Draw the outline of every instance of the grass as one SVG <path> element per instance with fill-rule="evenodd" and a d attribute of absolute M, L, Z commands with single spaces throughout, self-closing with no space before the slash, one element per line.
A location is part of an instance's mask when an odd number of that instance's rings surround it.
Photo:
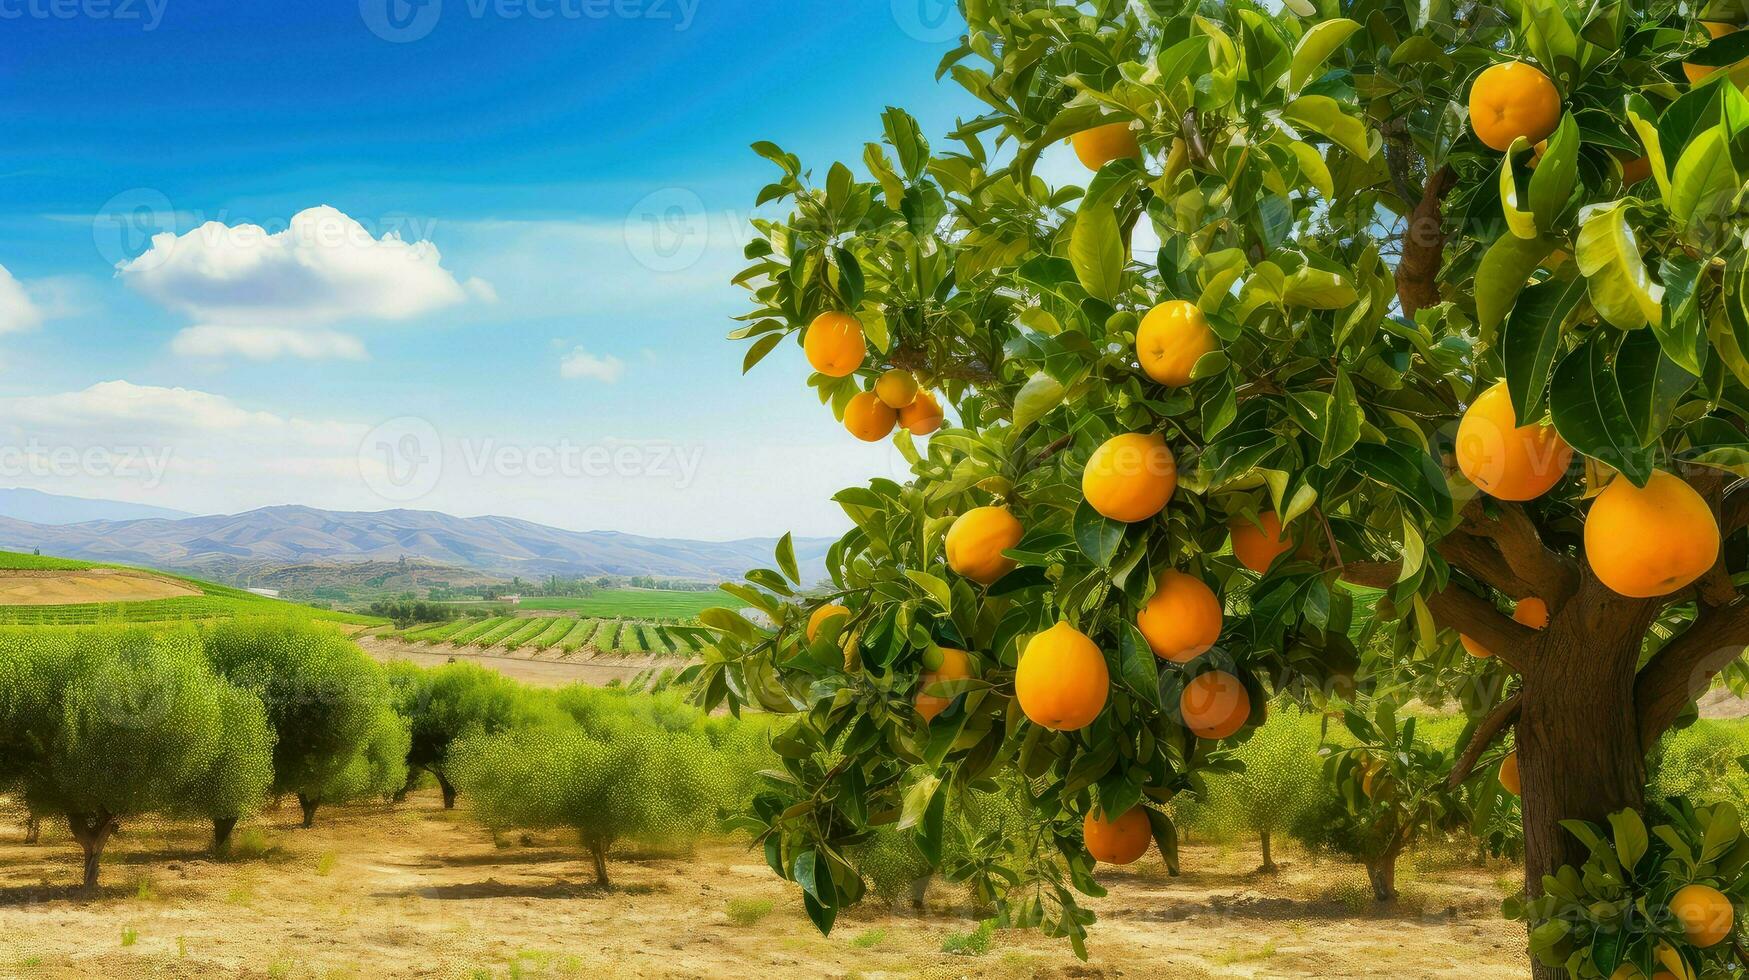
<path fill-rule="evenodd" d="M 235 618 L 241 616 L 267 616 L 290 615 L 316 620 L 355 625 L 377 625 L 384 621 L 372 617 L 322 610 L 188 577 L 116 564 L 96 563 L 0 551 L 0 570 L 45 570 L 74 571 L 98 568 L 113 568 L 147 572 L 167 580 L 184 583 L 201 594 L 131 602 L 20 606 L 0 604 L 0 625 L 65 626 L 123 623 L 156 623 Z"/>
<path fill-rule="evenodd" d="M 982 956 L 988 953 L 991 947 L 995 925 L 993 920 L 984 920 L 975 931 L 963 933 L 952 933 L 944 938 L 941 948 L 942 952 L 954 955 L 971 956 Z"/>
<path fill-rule="evenodd" d="M 521 599 L 520 607 L 527 610 L 572 612 L 585 617 L 622 617 L 647 619 L 690 619 L 706 608 L 737 605 L 736 600 L 716 590 L 696 592 L 630 589 L 600 590 L 586 597 L 534 597 Z"/>
<path fill-rule="evenodd" d="M 749 927 L 758 923 L 770 914 L 774 908 L 774 901 L 767 899 L 736 898 L 727 901 L 726 912 L 731 922 L 740 927 Z"/>
<path fill-rule="evenodd" d="M 121 945 L 124 947 L 130 947 L 135 945 L 139 938 L 139 933 L 134 927 L 123 927 L 121 931 Z"/>
<path fill-rule="evenodd" d="M 887 933 L 885 929 L 876 927 L 865 930 L 850 939 L 850 946 L 859 949 L 870 949 L 880 946 L 887 939 Z"/>
<path fill-rule="evenodd" d="M 333 871 L 337 861 L 337 852 L 327 851 L 319 856 L 315 870 L 317 875 L 323 877 L 329 876 Z"/>
<path fill-rule="evenodd" d="M 1228 966 L 1259 961 L 1273 958 L 1277 952 L 1275 945 L 1270 942 L 1257 947 L 1248 949 L 1235 949 L 1215 956 L 1215 962 L 1220 965 Z"/>

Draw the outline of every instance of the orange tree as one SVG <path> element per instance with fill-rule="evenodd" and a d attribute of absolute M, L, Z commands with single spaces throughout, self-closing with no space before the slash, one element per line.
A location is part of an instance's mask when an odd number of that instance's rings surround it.
<path fill-rule="evenodd" d="M 1280 693 L 1315 699 L 1355 671 L 1358 620 L 1396 633 L 1405 656 L 1456 650 L 1455 633 L 1506 682 L 1482 703 L 1459 775 L 1512 725 L 1521 762 L 1528 890 L 1587 853 L 1559 824 L 1643 806 L 1646 751 L 1749 640 L 1749 601 L 1736 589 L 1749 496 L 1735 484 L 1749 458 L 1749 337 L 1741 187 L 1749 170 L 1749 104 L 1724 70 L 1749 55 L 1741 10 L 1631 1 L 1514 0 L 1506 5 L 1289 0 L 1279 13 L 1254 3 L 962 1 L 968 32 L 941 65 L 975 111 L 934 144 L 897 108 L 859 162 L 816 171 L 769 142 L 754 147 L 779 170 L 757 200 L 789 208 L 746 247 L 748 369 L 781 343 L 800 343 L 816 371 L 809 383 L 858 438 L 894 437 L 914 472 L 837 495 L 856 526 L 829 551 L 829 595 L 802 598 L 790 553 L 731 589 L 770 621 L 707 613 L 719 641 L 693 676 L 703 701 L 793 713 L 776 746 L 788 765 L 753 807 L 771 865 L 799 883 L 821 927 L 861 889 L 840 851 L 879 825 L 902 825 L 938 854 L 943 797 L 1002 775 L 1023 775 L 1043 828 L 999 856 L 1007 920 L 1082 938 L 1074 891 L 1096 890 L 1078 828 L 1090 811 L 1113 819 L 1143 804 L 1163 846 L 1171 826 L 1150 806 L 1191 785 Z M 1037 162 L 1069 139 L 1086 176 L 1047 180 Z M 1357 613 L 1353 583 L 1385 590 Z M 1506 614 L 1537 598 L 1548 617 Z"/>

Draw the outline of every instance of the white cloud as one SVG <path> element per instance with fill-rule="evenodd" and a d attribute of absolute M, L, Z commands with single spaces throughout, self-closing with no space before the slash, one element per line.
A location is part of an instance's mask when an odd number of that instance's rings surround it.
<path fill-rule="evenodd" d="M 297 213 L 285 229 L 273 233 L 258 225 L 208 222 L 180 236 L 166 232 L 154 236 L 146 253 L 117 265 L 119 278 L 144 295 L 201 323 L 177 339 L 178 352 L 202 356 L 235 353 L 253 357 L 362 357 L 362 344 L 325 328 L 339 321 L 402 321 L 461 304 L 471 296 L 489 301 L 496 296 L 489 282 L 473 277 L 465 286 L 443 265 L 440 251 L 428 240 L 408 242 L 392 231 L 376 237 L 354 218 L 325 205 Z M 299 341 L 293 333 L 316 335 Z"/>
<path fill-rule="evenodd" d="M 611 355 L 599 356 L 588 353 L 583 347 L 576 347 L 561 360 L 560 373 L 563 378 L 572 380 L 589 379 L 608 384 L 616 383 L 624 375 L 625 365 L 621 360 Z"/>
<path fill-rule="evenodd" d="M 217 358 L 234 355 L 254 360 L 270 360 L 287 356 L 305 359 L 333 359 L 362 360 L 368 358 L 364 346 L 358 338 L 341 332 L 321 329 L 304 330 L 284 327 L 242 327 L 215 325 L 199 325 L 183 329 L 172 341 L 172 350 L 177 354 L 190 357 Z"/>
<path fill-rule="evenodd" d="M 33 300 L 24 287 L 4 266 L 0 266 L 0 334 L 32 329 L 40 325 L 44 318 L 43 312 Z"/>
<path fill-rule="evenodd" d="M 354 445 L 365 430 L 362 426 L 311 421 L 243 408 L 230 398 L 196 389 L 141 385 L 123 380 L 100 382 L 80 391 L 0 399 L 0 417 L 18 428 L 27 428 L 34 435 L 61 437 L 96 435 L 105 438 L 174 438 L 187 433 L 228 433 L 246 437 L 295 435 L 296 440 L 314 445 Z"/>
<path fill-rule="evenodd" d="M 477 299 L 485 303 L 496 303 L 500 300 L 496 289 L 490 282 L 478 277 L 471 277 L 463 283 L 464 288 Z"/>

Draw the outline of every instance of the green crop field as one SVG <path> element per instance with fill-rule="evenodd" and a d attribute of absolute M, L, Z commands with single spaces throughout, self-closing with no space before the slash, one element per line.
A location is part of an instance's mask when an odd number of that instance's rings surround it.
<path fill-rule="evenodd" d="M 564 657 L 582 654 L 604 654 L 624 656 L 666 656 L 691 657 L 704 647 L 700 628 L 648 621 L 557 616 L 526 616 L 522 617 L 495 617 L 387 631 L 381 635 L 409 643 L 437 646 L 516 649 L 526 648 Z"/>
<path fill-rule="evenodd" d="M 243 616 L 288 616 L 360 626 L 379 625 L 383 620 L 367 616 L 330 611 L 257 595 L 246 591 L 178 575 L 121 565 L 88 562 L 0 551 L 0 571 L 79 571 L 105 567 L 144 573 L 197 590 L 201 594 L 135 601 L 79 603 L 47 605 L 0 605 L 0 625 L 49 626 L 91 625 L 101 623 L 153 623 L 232 618 Z"/>
<path fill-rule="evenodd" d="M 587 597 L 530 597 L 522 599 L 518 608 L 535 611 L 563 611 L 587 617 L 623 617 L 641 619 L 691 619 L 704 609 L 721 606 L 739 606 L 740 602 L 717 590 L 699 592 L 626 589 L 601 591 Z"/>

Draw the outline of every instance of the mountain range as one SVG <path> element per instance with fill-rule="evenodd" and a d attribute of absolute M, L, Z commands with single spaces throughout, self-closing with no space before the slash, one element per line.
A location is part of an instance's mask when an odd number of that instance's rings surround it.
<path fill-rule="evenodd" d="M 196 516 L 188 512 L 162 507 L 124 502 L 59 495 L 26 488 L 0 488 L 0 516 L 46 525 L 64 525 L 92 521 L 120 521 L 153 518 L 178 519 Z"/>
<path fill-rule="evenodd" d="M 656 538 L 606 531 L 576 532 L 505 517 L 460 518 L 430 511 L 342 512 L 299 506 L 275 506 L 233 515 L 96 520 L 62 523 L 0 515 L 0 550 L 30 551 L 70 558 L 141 565 L 232 580 L 275 566 L 419 560 L 497 575 L 530 579 L 548 576 L 640 575 L 705 580 L 736 578 L 752 567 L 772 567 L 776 538 L 712 542 Z M 806 581 L 822 579 L 828 539 L 797 539 L 794 547 Z M 0 514 L 8 514 L 1 499 Z"/>

